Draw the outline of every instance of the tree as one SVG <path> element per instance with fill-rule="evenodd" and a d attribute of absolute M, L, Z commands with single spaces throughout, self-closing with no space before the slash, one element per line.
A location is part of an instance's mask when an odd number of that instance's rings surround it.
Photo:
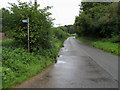
<path fill-rule="evenodd" d="M 22 20 L 23 19 L 27 18 L 28 16 L 30 19 L 30 45 L 31 51 L 35 51 L 39 50 L 38 51 L 42 49 L 46 49 L 51 47 L 51 43 L 50 40 L 51 38 L 50 31 L 52 24 L 52 19 L 48 16 L 52 14 L 51 13 L 46 11 L 52 8 L 48 6 L 43 9 L 36 9 L 34 8 L 41 6 L 39 5 L 36 6 L 30 2 L 29 3 L 25 2 L 20 2 L 20 0 L 18 5 L 10 3 L 11 6 L 10 11 L 6 9 L 3 9 L 3 27 L 6 34 L 23 44 L 26 49 L 27 49 L 27 24 L 23 23 Z"/>
<path fill-rule="evenodd" d="M 118 11 L 119 7 L 118 2 L 114 3 L 109 2 L 111 3 L 105 2 L 107 3 L 99 2 L 83 2 L 81 6 L 82 12 L 80 12 L 79 16 L 77 16 L 74 24 L 74 28 L 75 28 L 78 35 L 87 36 L 94 37 L 107 38 L 105 37 L 109 38 L 113 36 L 114 35 L 118 35 L 119 31 L 117 26 L 120 24 L 119 21 L 120 20 L 119 9 Z"/>

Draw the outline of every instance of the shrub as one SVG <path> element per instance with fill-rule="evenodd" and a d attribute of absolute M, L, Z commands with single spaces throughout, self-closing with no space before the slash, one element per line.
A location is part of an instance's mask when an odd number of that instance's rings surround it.
<path fill-rule="evenodd" d="M 27 29 L 27 24 L 22 22 L 23 19 L 27 19 L 29 16 L 30 22 L 30 48 L 32 52 L 38 50 L 42 48 L 42 49 L 51 48 L 51 44 L 50 42 L 51 38 L 51 34 L 50 34 L 52 22 L 51 21 L 52 19 L 48 16 L 52 14 L 46 11 L 52 7 L 50 7 L 48 6 L 43 9 L 37 9 L 35 8 L 40 6 L 39 5 L 35 6 L 34 4 L 30 3 L 23 2 L 25 3 L 19 2 L 19 4 L 18 5 L 14 4 L 10 4 L 11 6 L 10 11 L 5 9 L 1 10 L 3 11 L 3 31 L 5 31 L 5 33 L 9 36 L 13 38 L 17 41 L 19 41 L 20 44 L 21 42 L 26 49 L 27 49 L 27 36 L 28 38 Z M 9 30 L 4 30 L 4 29 L 8 29 Z"/>

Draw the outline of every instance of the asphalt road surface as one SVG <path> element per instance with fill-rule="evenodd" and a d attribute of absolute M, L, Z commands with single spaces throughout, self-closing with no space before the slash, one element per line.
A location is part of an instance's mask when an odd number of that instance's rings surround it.
<path fill-rule="evenodd" d="M 118 88 L 118 81 L 117 83 L 118 77 L 118 57 L 109 53 L 107 53 L 101 50 L 95 48 L 84 43 L 79 41 L 73 37 L 69 37 L 64 43 L 64 47 L 60 49 L 59 56 L 57 59 L 58 60 L 57 63 L 51 66 L 41 73 L 37 75 L 29 80 L 14 88 Z"/>

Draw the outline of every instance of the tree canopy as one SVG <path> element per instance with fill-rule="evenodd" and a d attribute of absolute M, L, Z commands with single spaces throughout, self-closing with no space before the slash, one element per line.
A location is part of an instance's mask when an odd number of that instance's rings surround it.
<path fill-rule="evenodd" d="M 3 33 L 4 31 L 7 35 L 8 36 L 13 38 L 21 43 L 23 43 L 24 47 L 27 48 L 27 24 L 22 22 L 22 20 L 28 18 L 29 16 L 30 20 L 30 45 L 31 51 L 40 50 L 40 49 L 49 48 L 51 47 L 51 43 L 50 41 L 51 37 L 51 33 L 52 19 L 51 17 L 48 17 L 52 14 L 46 10 L 48 10 L 52 7 L 48 6 L 43 9 L 37 9 L 40 5 L 35 6 L 35 5 L 30 2 L 29 3 L 25 2 L 19 2 L 21 1 L 17 2 L 20 4 L 16 5 L 15 3 L 10 3 L 11 7 L 8 9 L 3 8 L 2 10 L 3 20 Z"/>
<path fill-rule="evenodd" d="M 78 35 L 85 36 L 95 37 L 99 37 L 103 38 L 115 36 L 116 35 L 117 37 L 120 33 L 120 31 L 118 29 L 120 25 L 120 2 L 113 2 L 115 3 L 107 2 L 82 2 L 81 4 L 80 13 L 78 17 L 77 15 L 74 25 L 74 27 Z"/>

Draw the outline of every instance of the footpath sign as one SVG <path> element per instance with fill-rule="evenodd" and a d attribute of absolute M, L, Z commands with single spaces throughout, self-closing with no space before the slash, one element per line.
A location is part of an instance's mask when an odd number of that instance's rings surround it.
<path fill-rule="evenodd" d="M 22 22 L 24 23 L 28 23 L 29 22 L 28 19 L 23 19 Z"/>
<path fill-rule="evenodd" d="M 28 25 L 27 24 L 28 32 L 28 52 L 30 52 L 30 48 L 29 35 L 29 16 L 27 19 L 23 19 L 22 21 L 23 23 L 27 23 Z"/>

